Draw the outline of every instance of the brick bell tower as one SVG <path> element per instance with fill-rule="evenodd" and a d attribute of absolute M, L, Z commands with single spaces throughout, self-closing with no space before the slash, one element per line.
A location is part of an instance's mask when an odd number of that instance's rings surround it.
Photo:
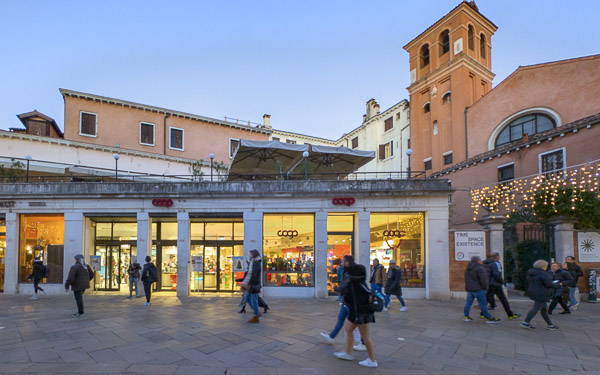
<path fill-rule="evenodd" d="M 409 52 L 411 84 L 408 88 L 410 97 L 410 146 L 413 150 L 411 165 L 412 170 L 419 171 L 425 170 L 427 175 L 468 159 L 465 113 L 467 108 L 491 90 L 491 83 L 494 76 L 491 70 L 491 39 L 498 27 L 480 13 L 475 1 L 464 1 L 402 48 Z M 468 124 L 469 133 L 477 124 Z"/>

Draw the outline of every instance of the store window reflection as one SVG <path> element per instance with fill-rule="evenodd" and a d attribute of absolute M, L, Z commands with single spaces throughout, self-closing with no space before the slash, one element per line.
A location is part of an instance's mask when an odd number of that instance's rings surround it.
<path fill-rule="evenodd" d="M 21 214 L 20 219 L 19 264 L 19 281 L 23 283 L 28 282 L 27 277 L 32 272 L 34 258 L 39 257 L 50 270 L 50 276 L 44 281 L 47 283 L 62 283 L 63 273 L 64 243 L 64 218 L 63 214 Z"/>
<path fill-rule="evenodd" d="M 90 262 L 95 270 L 94 286 L 98 290 L 106 290 L 111 291 L 128 290 L 129 278 L 128 270 L 129 266 L 132 262 L 140 262 L 137 258 L 137 222 L 110 222 L 94 222 L 92 226 L 95 226 L 95 245 L 94 254 L 96 261 L 90 258 Z"/>
<path fill-rule="evenodd" d="M 265 286 L 293 286 L 314 287 L 314 216 L 305 214 L 295 215 L 276 215 L 266 214 L 263 219 L 263 254 Z"/>
<path fill-rule="evenodd" d="M 384 214 L 371 214 L 370 253 L 371 264 L 376 257 L 388 270 L 390 260 L 394 259 L 403 272 L 401 283 L 403 287 L 424 287 L 425 270 L 424 258 L 423 213 L 386 213 Z"/>
<path fill-rule="evenodd" d="M 328 238 L 327 245 L 327 271 L 328 277 L 327 284 L 327 288 L 330 295 L 335 295 L 335 287 L 341 282 L 342 272 L 341 263 L 344 255 L 353 255 L 353 228 L 354 216 L 350 215 L 343 215 L 329 214 L 327 221 Z"/>
<path fill-rule="evenodd" d="M 4 291 L 5 271 L 5 264 L 6 242 L 6 223 L 4 219 L 0 219 L 0 291 Z"/>

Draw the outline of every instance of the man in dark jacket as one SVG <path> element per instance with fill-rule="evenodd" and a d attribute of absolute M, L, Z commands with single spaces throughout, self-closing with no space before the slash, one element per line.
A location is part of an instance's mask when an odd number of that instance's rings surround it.
<path fill-rule="evenodd" d="M 567 270 L 571 275 L 573 279 L 570 287 L 571 287 L 569 291 L 570 307 L 571 310 L 576 310 L 579 304 L 577 298 L 579 295 L 578 283 L 579 277 L 584 276 L 581 267 L 575 263 L 575 258 L 572 256 L 568 256 L 564 259 L 567 264 Z"/>
<path fill-rule="evenodd" d="M 499 323 L 500 319 L 495 318 L 490 315 L 487 309 L 487 303 L 485 296 L 489 285 L 487 272 L 486 271 L 479 256 L 473 256 L 467 266 L 465 273 L 465 289 L 467 292 L 467 299 L 464 310 L 464 316 L 463 321 L 468 322 L 474 320 L 469 316 L 471 307 L 476 298 L 481 308 L 481 314 L 487 319 L 487 323 Z"/>
<path fill-rule="evenodd" d="M 528 287 L 527 291 L 530 298 L 534 301 L 534 305 L 528 313 L 525 319 L 521 324 L 522 328 L 535 329 L 530 323 L 534 316 L 539 312 L 540 312 L 543 318 L 548 325 L 547 329 L 552 330 L 559 330 L 551 321 L 547 312 L 547 304 L 552 297 L 553 291 L 558 287 L 556 283 L 553 282 L 549 274 L 546 270 L 548 263 L 544 260 L 537 260 L 533 265 L 532 269 L 528 270 L 527 275 L 527 283 Z"/>
<path fill-rule="evenodd" d="M 141 279 L 143 284 L 146 301 L 144 304 L 146 306 L 151 306 L 151 300 L 152 284 L 158 281 L 158 272 L 156 267 L 151 261 L 151 257 L 146 255 L 145 259 L 145 263 L 142 269 L 141 275 Z"/>
<path fill-rule="evenodd" d="M 550 272 L 553 282 L 559 281 L 556 283 L 558 286 L 554 292 L 554 295 L 547 312 L 551 315 L 558 302 L 564 310 L 558 314 L 570 314 L 569 308 L 563 300 L 562 297 L 564 287 L 568 287 L 572 282 L 572 277 L 570 273 L 562 269 L 561 263 L 552 263 Z"/>
<path fill-rule="evenodd" d="M 402 274 L 402 270 L 396 267 L 396 260 L 390 260 L 389 267 L 387 274 L 387 281 L 385 285 L 385 305 L 383 311 L 387 311 L 387 307 L 388 307 L 391 301 L 391 296 L 394 294 L 401 304 L 401 308 L 400 311 L 405 311 L 407 310 L 405 302 L 402 296 L 401 280 Z"/>
<path fill-rule="evenodd" d="M 44 294 L 46 294 L 44 290 L 39 286 L 39 284 L 45 276 L 46 271 L 46 267 L 40 257 L 36 257 L 33 263 L 32 271 L 27 280 L 33 279 L 34 287 L 34 294 L 31 299 L 38 300 L 38 291 L 40 291 Z"/>
<path fill-rule="evenodd" d="M 258 250 L 250 250 L 250 257 L 249 269 L 242 284 L 242 289 L 247 290 L 248 296 L 248 302 L 253 309 L 254 315 L 247 323 L 260 323 L 259 318 L 260 314 L 258 308 L 258 295 L 261 289 L 261 258 Z"/>
<path fill-rule="evenodd" d="M 495 309 L 496 305 L 494 296 L 497 296 L 501 303 L 509 319 L 515 319 L 521 316 L 520 314 L 516 314 L 512 311 L 508 300 L 504 293 L 503 288 L 504 281 L 502 275 L 502 267 L 500 261 L 500 257 L 498 252 L 493 252 L 483 263 L 488 274 L 489 280 L 489 286 L 486 295 L 486 299 L 489 304 L 491 310 Z"/>
<path fill-rule="evenodd" d="M 78 312 L 72 315 L 74 317 L 81 317 L 85 316 L 84 312 L 83 295 L 85 290 L 89 288 L 90 280 L 94 278 L 94 273 L 90 267 L 85 264 L 83 254 L 78 254 L 74 256 L 75 264 L 70 269 L 65 285 L 66 290 L 68 293 L 70 287 L 73 292 L 77 304 Z"/>

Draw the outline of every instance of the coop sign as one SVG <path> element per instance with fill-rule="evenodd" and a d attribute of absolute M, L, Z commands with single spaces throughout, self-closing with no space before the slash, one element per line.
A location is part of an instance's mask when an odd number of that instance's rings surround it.
<path fill-rule="evenodd" d="M 596 232 L 579 232 L 577 240 L 578 246 L 578 254 L 579 262 L 600 262 L 600 234 Z"/>
<path fill-rule="evenodd" d="M 482 260 L 486 258 L 486 252 L 485 233 L 484 231 L 468 232 L 460 232 L 456 231 L 454 236 L 455 260 L 458 261 L 470 261 L 472 256 L 479 256 Z"/>

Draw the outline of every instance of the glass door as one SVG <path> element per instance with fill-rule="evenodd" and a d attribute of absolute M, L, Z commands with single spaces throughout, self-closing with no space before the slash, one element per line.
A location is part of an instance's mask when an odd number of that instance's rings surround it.
<path fill-rule="evenodd" d="M 218 272 L 217 268 L 218 266 L 218 246 L 205 246 L 204 251 L 204 291 L 217 291 L 218 286 L 218 282 L 217 278 Z"/>
<path fill-rule="evenodd" d="M 100 256 L 100 265 L 99 276 L 96 281 L 96 287 L 100 290 L 119 290 L 120 277 L 119 276 L 119 246 L 101 245 L 97 245 L 95 255 Z"/>
<path fill-rule="evenodd" d="M 177 246 L 161 246 L 161 290 L 176 290 L 177 286 Z"/>
<path fill-rule="evenodd" d="M 190 253 L 191 257 L 191 270 L 190 291 L 194 292 L 198 292 L 204 290 L 204 245 L 192 245 Z"/>
<path fill-rule="evenodd" d="M 327 252 L 327 287 L 329 295 L 335 295 L 336 293 L 334 289 L 341 280 L 342 271 L 341 266 L 343 255 L 352 255 L 352 239 L 353 235 L 351 233 L 343 234 L 338 233 L 334 234 L 328 233 Z"/>

